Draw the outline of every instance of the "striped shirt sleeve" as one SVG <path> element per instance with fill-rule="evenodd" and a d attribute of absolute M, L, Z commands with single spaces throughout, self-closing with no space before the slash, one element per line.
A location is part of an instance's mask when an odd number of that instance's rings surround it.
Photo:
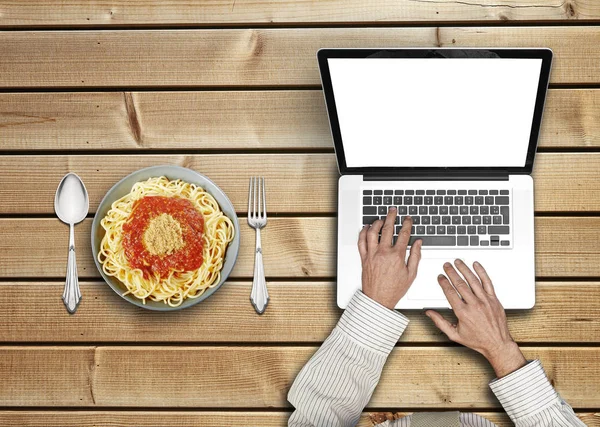
<path fill-rule="evenodd" d="M 516 371 L 500 379 L 496 379 L 490 383 L 490 387 L 496 396 L 506 412 L 517 427 L 586 426 L 577 417 L 570 406 L 562 400 L 549 381 L 539 360 L 535 360 Z"/>
<path fill-rule="evenodd" d="M 366 296 L 359 289 L 353 297 L 334 330 L 297 376 L 288 394 L 288 400 L 296 409 L 289 419 L 288 427 L 321 427 L 330 426 L 343 427 L 356 425 L 363 409 L 367 404 L 379 380 L 381 372 L 389 354 L 407 326 L 409 321 L 405 316 L 393 310 L 388 309 Z"/>
<path fill-rule="evenodd" d="M 460 413 L 459 418 L 461 427 L 498 427 L 494 423 L 476 414 L 470 413 Z M 381 424 L 376 425 L 379 427 L 411 427 L 412 423 L 412 415 L 407 415 L 407 416 L 391 421 L 387 421 Z"/>

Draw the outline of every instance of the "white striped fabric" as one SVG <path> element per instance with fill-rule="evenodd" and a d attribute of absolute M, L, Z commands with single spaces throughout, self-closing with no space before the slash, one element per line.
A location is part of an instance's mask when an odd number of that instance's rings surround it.
<path fill-rule="evenodd" d="M 513 422 L 518 426 L 586 426 L 575 415 L 570 406 L 563 401 L 550 383 L 539 360 L 535 360 L 518 370 L 500 379 L 496 379 L 490 383 L 490 387 Z"/>
<path fill-rule="evenodd" d="M 390 310 L 357 291 L 332 333 L 299 373 L 288 394 L 288 400 L 296 409 L 289 419 L 288 427 L 347 427 L 356 425 L 376 386 L 387 358 L 409 322 L 407 318 L 394 310 Z M 575 415 L 570 407 L 562 401 L 549 382 L 539 361 L 535 361 L 503 378 L 494 381 L 489 385 L 517 427 L 585 426 Z M 463 427 L 495 427 L 493 423 L 475 414 L 460 413 L 460 422 Z M 392 421 L 387 421 L 380 426 L 395 427 L 410 427 L 412 416 Z"/>
<path fill-rule="evenodd" d="M 460 413 L 459 416 L 460 422 L 463 427 L 498 427 L 488 420 L 478 415 L 470 413 Z M 392 421 L 387 421 L 379 425 L 379 427 L 411 427 L 412 415 L 411 415 Z"/>
<path fill-rule="evenodd" d="M 338 323 L 337 327 L 343 332 L 360 344 L 370 347 L 371 349 L 383 352 L 388 356 L 409 323 L 409 319 L 404 316 L 395 310 L 391 310 L 381 305 L 365 295 L 359 290 L 354 296 Z"/>

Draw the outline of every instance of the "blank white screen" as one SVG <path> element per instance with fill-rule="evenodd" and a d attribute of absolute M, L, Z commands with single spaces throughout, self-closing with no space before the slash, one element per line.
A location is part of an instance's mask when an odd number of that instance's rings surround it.
<path fill-rule="evenodd" d="M 328 62 L 347 167 L 521 167 L 525 165 L 542 62 L 537 59 L 476 58 L 329 58 Z"/>

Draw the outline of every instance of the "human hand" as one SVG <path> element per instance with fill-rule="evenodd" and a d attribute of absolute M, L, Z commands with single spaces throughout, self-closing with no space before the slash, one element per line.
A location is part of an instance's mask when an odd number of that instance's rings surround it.
<path fill-rule="evenodd" d="M 411 247 L 410 254 L 407 262 L 405 262 L 407 247 L 411 233 L 412 221 L 411 217 L 406 217 L 402 225 L 396 244 L 393 246 L 393 234 L 397 212 L 395 208 L 390 208 L 385 221 L 377 220 L 371 226 L 365 225 L 359 234 L 358 247 L 362 264 L 362 290 L 365 295 L 389 309 L 394 309 L 397 303 L 406 293 L 416 277 L 419 262 L 421 258 L 421 250 L 422 240 L 417 240 Z M 381 238 L 379 242 L 379 234 L 381 230 Z"/>
<path fill-rule="evenodd" d="M 438 275 L 438 281 L 458 319 L 457 325 L 453 325 L 438 313 L 432 310 L 427 310 L 426 315 L 431 318 L 438 328 L 447 335 L 449 339 L 472 349 L 482 354 L 491 364 L 498 378 L 505 376 L 522 367 L 527 363 L 517 344 L 513 340 L 509 331 L 505 312 L 495 293 L 493 285 L 485 269 L 478 263 L 474 262 L 475 275 L 467 265 L 459 259 L 454 263 L 464 278 L 460 275 L 450 263 L 445 263 L 443 268 L 448 277 L 442 275 Z"/>

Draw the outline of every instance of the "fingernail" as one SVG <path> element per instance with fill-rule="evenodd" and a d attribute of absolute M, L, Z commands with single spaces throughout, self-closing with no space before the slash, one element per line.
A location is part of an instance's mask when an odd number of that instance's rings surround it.
<path fill-rule="evenodd" d="M 396 211 L 397 209 L 395 206 L 394 207 L 390 207 L 390 209 L 388 210 L 392 211 Z"/>
<path fill-rule="evenodd" d="M 478 261 L 474 261 L 474 263 L 472 264 L 479 266 L 480 266 L 480 263 Z"/>
<path fill-rule="evenodd" d="M 455 263 L 462 263 L 462 260 L 461 259 L 457 259 L 456 258 Z"/>
<path fill-rule="evenodd" d="M 449 262 L 445 262 L 447 263 L 444 263 L 444 267 L 446 268 L 450 268 L 452 267 L 450 263 Z"/>
<path fill-rule="evenodd" d="M 439 275 L 438 276 L 438 280 L 444 279 L 445 276 L 441 274 Z"/>

